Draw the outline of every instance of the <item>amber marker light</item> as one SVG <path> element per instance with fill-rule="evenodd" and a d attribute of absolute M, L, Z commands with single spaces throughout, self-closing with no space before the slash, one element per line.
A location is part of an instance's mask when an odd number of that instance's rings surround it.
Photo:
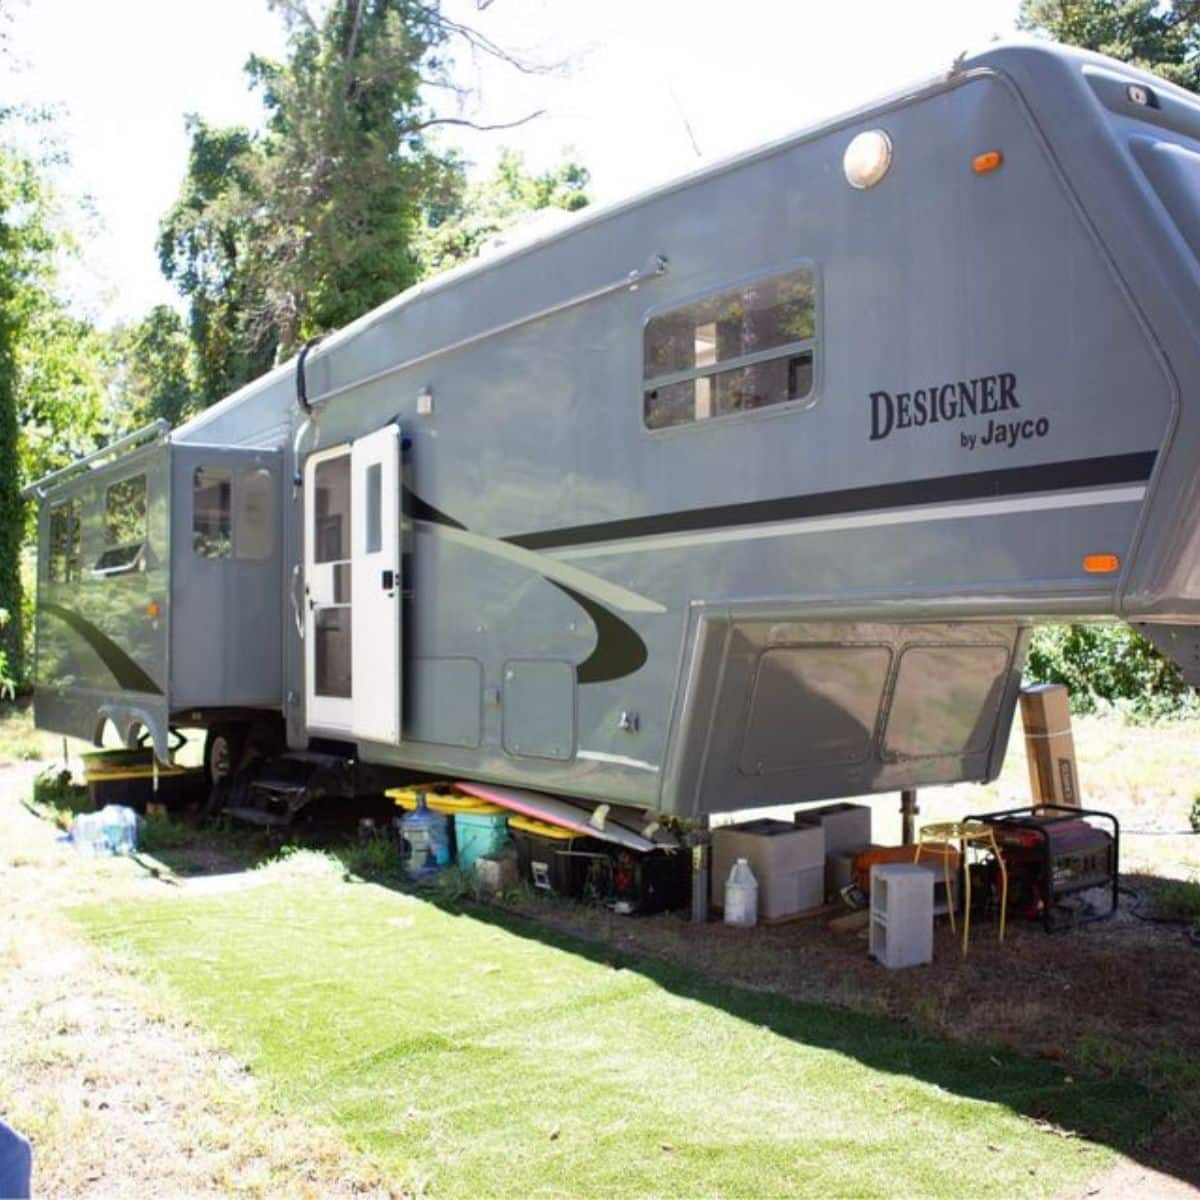
<path fill-rule="evenodd" d="M 146 613 L 149 618 L 153 620 L 158 618 L 160 614 L 160 607 L 157 602 L 149 602 L 146 607 Z"/>
<path fill-rule="evenodd" d="M 1117 572 L 1120 568 L 1120 559 L 1118 555 L 1114 554 L 1099 553 L 1086 555 L 1083 560 L 1083 567 L 1086 572 L 1092 574 L 1105 574 Z"/>
<path fill-rule="evenodd" d="M 993 150 L 975 156 L 972 162 L 972 168 L 975 174 L 986 174 L 999 168 L 1003 162 L 1003 154 L 997 150 Z"/>

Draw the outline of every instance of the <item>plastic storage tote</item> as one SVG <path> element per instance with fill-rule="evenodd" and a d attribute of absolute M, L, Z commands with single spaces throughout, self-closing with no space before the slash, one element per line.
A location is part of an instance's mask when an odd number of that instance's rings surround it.
<path fill-rule="evenodd" d="M 499 810 L 495 813 L 479 812 L 457 812 L 453 817 L 457 850 L 457 864 L 463 870 L 472 870 L 477 859 L 495 852 L 504 846 L 509 839 L 508 830 L 508 814 Z"/>

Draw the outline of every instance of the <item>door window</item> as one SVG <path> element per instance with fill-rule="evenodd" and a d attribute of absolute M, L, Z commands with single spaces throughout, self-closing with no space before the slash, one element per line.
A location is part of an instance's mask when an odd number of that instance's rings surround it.
<path fill-rule="evenodd" d="M 332 587 L 329 594 L 319 599 L 314 614 L 314 689 L 317 695 L 349 699 L 352 694 L 352 646 L 350 550 L 351 542 L 351 459 L 347 454 L 319 462 L 314 472 L 314 527 L 313 531 L 314 563 L 329 565 Z"/>

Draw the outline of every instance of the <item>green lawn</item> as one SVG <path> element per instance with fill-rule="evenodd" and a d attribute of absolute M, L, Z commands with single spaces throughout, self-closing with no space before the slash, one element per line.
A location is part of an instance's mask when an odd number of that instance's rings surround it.
<path fill-rule="evenodd" d="M 90 935 L 159 975 L 266 1082 L 281 1103 L 333 1123 L 402 1185 L 438 1196 L 728 1195 L 1034 1195 L 1059 1193 L 1109 1165 L 1112 1146 L 1136 1140 L 1163 1116 L 1160 1103 L 1134 1085 L 1069 1078 L 1057 1067 L 997 1051 L 929 1040 L 898 1024 L 711 983 L 676 967 L 615 959 L 599 947 L 557 939 L 534 925 L 451 909 L 294 862 L 269 868 L 274 877 L 251 889 L 204 897 L 116 903 L 73 910 Z M 1066 1137 L 1046 1120 L 1091 1136 Z"/>

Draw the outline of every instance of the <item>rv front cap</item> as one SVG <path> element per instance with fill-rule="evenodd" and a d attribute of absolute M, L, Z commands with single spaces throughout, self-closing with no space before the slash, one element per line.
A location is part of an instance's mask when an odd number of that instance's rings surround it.
<path fill-rule="evenodd" d="M 871 421 L 870 440 L 880 440 L 889 436 L 894 430 L 920 427 L 941 422 L 948 422 L 1021 408 L 1016 393 L 1016 376 L 1012 373 L 999 373 L 966 380 L 949 381 L 908 392 L 891 393 L 883 389 L 870 393 Z"/>

